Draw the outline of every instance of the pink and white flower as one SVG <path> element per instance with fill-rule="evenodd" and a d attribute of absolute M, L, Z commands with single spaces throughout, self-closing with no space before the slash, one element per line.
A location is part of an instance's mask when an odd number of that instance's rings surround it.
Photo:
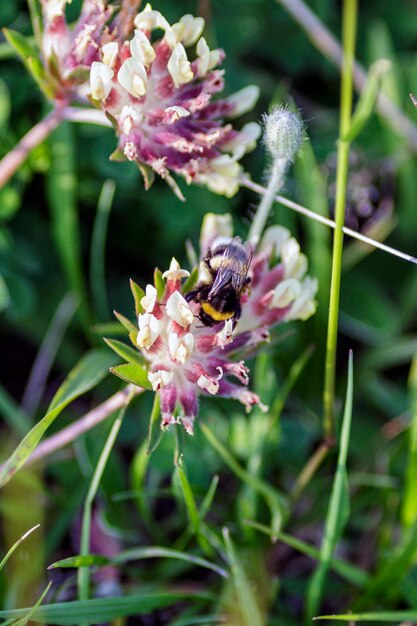
<path fill-rule="evenodd" d="M 171 173 L 184 177 L 187 183 L 203 184 L 216 193 L 232 196 L 237 192 L 241 167 L 238 161 L 247 152 L 255 147 L 260 131 L 258 124 L 250 123 L 237 132 L 230 122 L 223 123 L 253 108 L 259 94 L 258 87 L 250 86 L 225 99 L 213 100 L 214 96 L 224 89 L 224 70 L 218 69 L 224 57 L 222 49 L 211 50 L 203 36 L 204 19 L 187 14 L 172 26 L 161 13 L 148 4 L 134 19 L 134 36 L 122 41 L 112 41 L 96 49 L 90 71 L 90 95 L 93 102 L 102 109 L 113 123 L 118 139 L 118 148 L 111 158 L 135 161 L 142 171 L 146 187 L 150 186 L 156 173 L 165 179 L 181 198 L 181 192 Z M 163 31 L 163 36 L 154 40 L 154 30 Z M 195 46 L 195 51 L 190 52 L 190 48 Z"/>
<path fill-rule="evenodd" d="M 203 324 L 199 319 L 200 303 L 188 302 L 184 296 L 192 288 L 190 281 L 182 282 L 191 275 L 173 259 L 170 268 L 159 277 L 155 285 L 147 285 L 143 296 L 138 301 L 137 286 L 135 299 L 139 302 L 138 333 L 129 335 L 143 356 L 150 385 L 160 396 L 162 429 L 180 422 L 189 434 L 193 433 L 194 421 L 198 411 L 198 396 L 220 396 L 239 400 L 249 412 L 254 404 L 267 411 L 258 396 L 248 389 L 249 371 L 243 359 L 245 355 L 254 353 L 259 346 L 269 340 L 269 329 L 277 324 L 297 319 L 305 320 L 315 312 L 316 304 L 314 298 L 317 288 L 317 281 L 305 275 L 307 270 L 307 261 L 287 229 L 275 226 L 266 230 L 255 253 L 249 271 L 251 293 L 241 296 L 242 313 L 235 328 L 231 319 L 210 327 Z M 233 237 L 231 217 L 208 214 L 204 221 L 200 241 L 202 259 L 217 236 Z"/>

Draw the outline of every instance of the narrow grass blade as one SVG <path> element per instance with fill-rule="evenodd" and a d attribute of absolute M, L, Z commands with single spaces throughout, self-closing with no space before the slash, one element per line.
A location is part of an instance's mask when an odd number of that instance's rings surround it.
<path fill-rule="evenodd" d="M 80 546 L 81 557 L 89 554 L 90 548 L 92 506 L 109 457 L 122 424 L 124 415 L 127 407 L 132 399 L 132 392 L 127 397 L 124 406 L 119 410 L 117 414 L 98 460 L 95 470 L 93 474 L 84 505 L 81 533 Z M 88 567 L 84 567 L 78 570 L 78 592 L 80 601 L 88 599 L 89 591 L 90 572 Z"/>
<path fill-rule="evenodd" d="M 259 479 L 252 476 L 240 465 L 226 448 L 211 431 L 206 424 L 200 421 L 200 426 L 201 430 L 210 444 L 218 453 L 229 467 L 238 477 L 241 480 L 252 488 L 260 493 L 270 510 L 272 523 L 273 532 L 279 531 L 286 513 L 286 502 L 283 495 L 266 483 Z"/>
<path fill-rule="evenodd" d="M 199 544 L 202 549 L 207 555 L 212 556 L 213 552 L 210 545 L 207 540 L 201 532 L 201 518 L 194 497 L 191 486 L 184 470 L 180 465 L 177 465 L 175 469 L 175 475 L 177 478 L 180 489 L 185 505 L 190 526 L 193 532 L 196 536 Z"/>
<path fill-rule="evenodd" d="M 223 535 L 226 551 L 229 559 L 232 577 L 234 584 L 235 591 L 244 626 L 261 626 L 265 623 L 252 588 L 231 540 L 228 529 L 224 527 Z"/>
<path fill-rule="evenodd" d="M 29 530 L 20 538 L 16 541 L 3 558 L 0 563 L 0 571 L 2 570 L 7 562 L 14 552 L 19 546 L 29 535 L 40 527 L 40 524 L 37 524 Z"/>
<path fill-rule="evenodd" d="M 228 577 L 227 571 L 223 568 L 203 558 L 184 552 L 159 546 L 149 546 L 145 548 L 132 548 L 119 553 L 113 560 L 99 555 L 78 555 L 57 561 L 51 564 L 47 569 L 68 568 L 84 568 L 94 566 L 121 565 L 131 561 L 151 559 L 156 558 L 175 559 L 187 562 L 193 566 L 199 566 L 211 570 L 215 572 L 224 578 Z"/>
<path fill-rule="evenodd" d="M 85 555 L 78 555 L 59 560 L 49 565 L 47 569 L 50 570 L 60 568 L 78 568 L 96 566 L 103 566 L 111 564 L 111 559 L 100 555 L 88 554 Z"/>
<path fill-rule="evenodd" d="M 51 160 L 51 165 L 47 181 L 48 200 L 52 219 L 53 232 L 61 263 L 70 287 L 78 299 L 80 316 L 85 332 L 89 334 L 90 316 L 87 300 L 81 256 L 76 193 L 75 152 L 73 130 L 69 123 L 64 123 L 50 136 Z"/>
<path fill-rule="evenodd" d="M 105 320 L 109 318 L 109 309 L 106 286 L 105 275 L 105 251 L 108 222 L 115 192 L 116 186 L 114 180 L 107 180 L 103 185 L 101 193 L 99 198 L 92 236 L 90 256 L 90 286 L 94 307 L 99 319 Z"/>
<path fill-rule="evenodd" d="M 375 109 L 376 101 L 381 82 L 384 75 L 391 67 L 391 63 L 386 59 L 381 59 L 373 64 L 369 69 L 368 74 L 368 80 L 364 90 L 360 95 L 356 108 L 352 117 L 349 131 L 343 138 L 344 141 L 353 141 L 360 133 L 371 116 Z"/>
<path fill-rule="evenodd" d="M 370 579 L 370 575 L 366 571 L 343 560 L 332 557 L 330 561 L 330 567 L 344 579 L 358 587 L 362 588 L 368 584 Z M 277 532 L 274 540 L 282 542 L 297 551 L 318 561 L 320 557 L 320 550 L 313 546 L 297 538 L 282 532 Z M 245 520 L 244 523 L 253 528 L 271 537 L 272 539 L 272 532 L 269 527 L 253 521 Z"/>
<path fill-rule="evenodd" d="M 348 621 L 352 623 L 363 621 L 370 622 L 384 622 L 409 623 L 417 622 L 417 611 L 415 610 L 406 611 L 387 611 L 363 613 L 354 613 L 335 615 L 318 616 L 312 619 L 315 620 L 321 620 Z"/>
<path fill-rule="evenodd" d="M 405 477 L 405 485 L 402 506 L 402 518 L 403 524 L 407 527 L 413 526 L 417 519 L 417 491 L 416 487 L 417 483 L 417 356 L 415 356 L 412 363 L 409 379 L 409 384 L 411 399 L 411 419 L 409 439 L 409 447 L 408 458 Z"/>
<path fill-rule="evenodd" d="M 46 431 L 66 406 L 74 400 L 99 384 L 108 373 L 108 369 L 114 357 L 106 351 L 96 349 L 87 353 L 71 371 L 56 393 L 45 416 L 39 421 L 23 439 L 9 458 L 0 468 L 0 487 L 6 484 L 12 477 L 24 464 L 39 442 Z"/>
<path fill-rule="evenodd" d="M 320 606 L 326 582 L 327 574 L 331 564 L 331 560 L 335 549 L 340 539 L 349 515 L 349 495 L 346 468 L 346 463 L 349 443 L 352 414 L 353 384 L 353 363 L 352 352 L 349 356 L 347 390 L 341 434 L 337 467 L 333 483 L 320 550 L 318 565 L 309 582 L 306 599 L 307 615 L 306 622 L 308 623 L 317 612 Z"/>
<path fill-rule="evenodd" d="M 53 624 L 57 626 L 70 626 L 81 623 L 106 623 L 118 618 L 148 614 L 154 611 L 176 604 L 185 600 L 200 599 L 215 601 L 208 594 L 179 591 L 147 591 L 127 597 L 113 597 L 83 601 L 66 602 L 47 605 L 37 608 L 31 617 L 34 622 L 49 624 Z M 27 615 L 28 609 L 23 609 L 0 611 L 0 619 L 23 618 Z"/>
<path fill-rule="evenodd" d="M 211 570 L 225 578 L 229 576 L 225 569 L 203 558 L 198 557 L 188 553 L 157 546 L 150 546 L 145 548 L 132 548 L 119 553 L 113 561 L 116 565 L 134 560 L 154 558 L 172 558 L 185 561 L 193 565 L 197 565 Z"/>
<path fill-rule="evenodd" d="M 29 415 L 33 416 L 37 411 L 47 379 L 66 330 L 77 308 L 77 303 L 74 295 L 70 293 L 65 295 L 58 306 L 50 324 L 44 337 L 30 373 L 30 375 L 22 399 L 22 409 Z"/>
<path fill-rule="evenodd" d="M 36 611 L 39 607 L 50 589 L 53 582 L 49 582 L 49 583 L 35 604 L 22 619 L 20 619 L 14 623 L 14 626 L 23 626 L 29 622 L 32 618 Z"/>

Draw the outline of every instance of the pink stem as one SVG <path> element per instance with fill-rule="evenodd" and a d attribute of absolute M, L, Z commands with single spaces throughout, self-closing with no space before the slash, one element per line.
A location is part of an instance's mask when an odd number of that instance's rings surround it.
<path fill-rule="evenodd" d="M 5 185 L 15 172 L 24 162 L 31 151 L 45 140 L 49 135 L 58 125 L 63 118 L 66 105 L 62 104 L 57 106 L 43 119 L 32 128 L 21 140 L 0 162 L 0 189 Z"/>
<path fill-rule="evenodd" d="M 129 385 L 126 388 L 112 396 L 107 400 L 86 414 L 75 422 L 48 438 L 38 445 L 28 460 L 28 465 L 71 443 L 77 438 L 95 426 L 103 421 L 115 411 L 124 405 L 129 394 L 140 395 L 145 390 Z"/>

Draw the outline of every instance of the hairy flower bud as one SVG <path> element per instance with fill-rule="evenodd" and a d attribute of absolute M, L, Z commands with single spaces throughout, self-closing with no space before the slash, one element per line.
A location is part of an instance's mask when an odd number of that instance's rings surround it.
<path fill-rule="evenodd" d="M 268 150 L 274 159 L 282 159 L 288 162 L 293 162 L 302 144 L 304 128 L 302 119 L 299 114 L 284 107 L 277 107 L 270 113 L 264 115 L 264 140 Z"/>

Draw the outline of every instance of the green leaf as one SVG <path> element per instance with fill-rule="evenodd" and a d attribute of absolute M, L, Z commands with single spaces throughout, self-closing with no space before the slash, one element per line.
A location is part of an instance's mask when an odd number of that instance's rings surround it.
<path fill-rule="evenodd" d="M 56 393 L 45 416 L 39 421 L 23 439 L 9 458 L 2 466 L 0 472 L 0 487 L 6 484 L 12 477 L 24 464 L 38 444 L 46 430 L 48 429 L 65 407 L 75 399 L 98 385 L 108 373 L 108 369 L 113 359 L 107 351 L 95 349 L 86 354 L 73 369 Z"/>
<path fill-rule="evenodd" d="M 0 273 L 0 312 L 4 311 L 9 305 L 11 301 L 10 293 L 6 283 L 2 275 Z"/>
<path fill-rule="evenodd" d="M 132 348 L 128 345 L 121 341 L 113 339 L 103 338 L 106 344 L 117 354 L 123 359 L 134 365 L 144 366 L 145 360 L 139 351 Z"/>
<path fill-rule="evenodd" d="M 162 276 L 162 273 L 157 267 L 154 272 L 154 285 L 157 291 L 157 298 L 159 301 L 162 297 L 164 293 L 165 289 L 165 282 Z"/>
<path fill-rule="evenodd" d="M 188 519 L 193 532 L 196 536 L 200 546 L 204 551 L 204 552 L 210 556 L 213 554 L 213 550 L 201 531 L 201 518 L 194 497 L 191 486 L 184 470 L 180 465 L 177 465 L 175 469 L 176 474 L 184 502 L 186 507 Z"/>
<path fill-rule="evenodd" d="M 48 77 L 40 60 L 40 55 L 39 50 L 35 44 L 33 38 L 29 38 L 14 30 L 4 28 L 3 32 L 8 42 L 14 49 L 22 61 L 26 68 L 32 76 L 39 87 L 48 97 L 52 97 L 52 90 L 49 83 Z"/>
<path fill-rule="evenodd" d="M 190 275 L 184 283 L 183 285 L 182 292 L 184 294 L 191 292 L 197 283 L 198 279 L 198 267 L 194 267 L 190 274 Z"/>
<path fill-rule="evenodd" d="M 161 417 L 160 410 L 160 393 L 155 393 L 154 400 L 150 418 L 149 423 L 146 445 L 146 451 L 147 455 L 152 454 L 156 450 L 160 443 L 162 439 L 164 432 L 159 426 Z"/>
<path fill-rule="evenodd" d="M 369 69 L 367 82 L 364 90 L 361 94 L 352 118 L 349 131 L 346 136 L 342 138 L 344 141 L 351 142 L 358 136 L 374 111 L 377 96 L 384 74 L 391 69 L 391 63 L 386 59 L 380 59 L 373 64 Z"/>
<path fill-rule="evenodd" d="M 129 597 L 114 597 L 84 601 L 66 602 L 47 605 L 37 609 L 32 616 L 33 621 L 60 626 L 70 626 L 81 623 L 90 623 L 95 624 L 112 621 L 124 617 L 149 614 L 153 611 L 172 605 L 187 599 L 197 599 L 202 598 L 207 599 L 207 594 L 203 594 L 180 591 L 143 591 L 142 593 Z M 0 618 L 7 619 L 26 617 L 28 609 L 23 609 L 0 611 Z"/>
<path fill-rule="evenodd" d="M 353 361 L 352 352 L 350 352 L 349 359 L 347 388 L 337 467 L 334 479 L 328 507 L 324 530 L 319 556 L 319 563 L 309 582 L 307 590 L 307 621 L 312 619 L 319 607 L 325 586 L 328 571 L 331 565 L 332 558 L 349 516 L 349 495 L 346 468 L 346 463 L 349 443 L 352 414 L 353 390 Z"/>
<path fill-rule="evenodd" d="M 131 279 L 130 282 L 130 287 L 134 298 L 135 304 L 135 311 L 137 316 L 142 313 L 144 312 L 144 310 L 140 302 L 141 300 L 145 295 L 145 294 L 144 290 Z"/>
<path fill-rule="evenodd" d="M 118 320 L 124 327 L 128 331 L 130 340 L 136 348 L 137 342 L 138 327 L 133 324 L 130 320 L 118 312 L 114 311 L 114 314 Z"/>
<path fill-rule="evenodd" d="M 128 383 L 131 383 L 145 389 L 151 390 L 152 386 L 148 378 L 148 374 L 146 370 L 138 365 L 129 363 L 109 368 L 112 373 Z"/>
<path fill-rule="evenodd" d="M 71 557 L 66 558 L 55 562 L 48 566 L 48 570 L 59 568 L 75 568 L 107 565 L 112 561 L 108 558 L 100 555 L 87 554 L 89 555 L 79 555 Z"/>

